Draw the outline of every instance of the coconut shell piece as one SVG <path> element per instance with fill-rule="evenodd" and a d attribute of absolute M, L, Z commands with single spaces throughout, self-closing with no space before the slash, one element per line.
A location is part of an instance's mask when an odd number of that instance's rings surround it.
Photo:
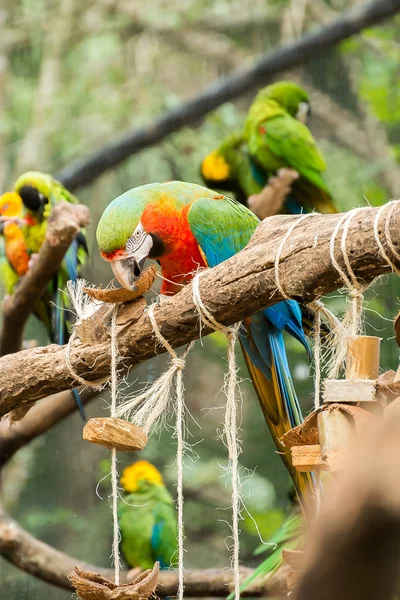
<path fill-rule="evenodd" d="M 87 572 L 75 567 L 74 571 L 67 576 L 69 580 L 79 596 L 83 600 L 146 600 L 154 595 L 158 582 L 159 564 L 157 561 L 153 568 L 143 572 L 136 579 L 130 583 L 126 584 L 117 585 L 99 574 L 91 572 Z"/>
<path fill-rule="evenodd" d="M 144 449 L 147 443 L 148 437 L 142 428 L 134 425 L 125 420 L 112 417 L 104 417 L 102 418 L 93 418 L 89 420 L 83 429 L 83 439 L 92 443 L 100 445 L 110 449 L 115 449 L 118 451 L 126 452 L 139 451 Z"/>
<path fill-rule="evenodd" d="M 156 277 L 156 268 L 152 264 L 149 268 L 142 272 L 140 276 L 135 281 L 135 290 L 128 290 L 124 288 L 112 288 L 108 289 L 94 288 L 83 288 L 83 291 L 90 297 L 96 300 L 111 304 L 120 303 L 125 303 L 133 301 L 141 296 L 150 289 L 154 282 Z"/>

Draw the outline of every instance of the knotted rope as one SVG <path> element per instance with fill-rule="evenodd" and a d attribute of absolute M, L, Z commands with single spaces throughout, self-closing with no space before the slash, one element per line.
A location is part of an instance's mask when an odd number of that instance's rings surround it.
<path fill-rule="evenodd" d="M 115 584 L 119 586 L 120 580 L 120 573 L 121 565 L 119 549 L 120 534 L 118 520 L 118 483 L 117 460 L 116 449 L 112 447 L 111 456 L 111 473 L 112 495 L 113 532 L 112 558 L 114 562 L 115 576 Z M 118 376 L 117 367 L 118 355 L 116 319 L 118 310 L 118 305 L 116 304 L 113 311 L 111 321 L 111 402 L 111 417 L 116 417 L 117 398 L 118 388 Z"/>
<path fill-rule="evenodd" d="M 341 277 L 349 291 L 350 305 L 345 314 L 342 324 L 345 334 L 341 339 L 341 343 L 337 344 L 336 349 L 329 366 L 329 377 L 333 379 L 337 378 L 346 358 L 349 339 L 359 334 L 362 330 L 364 293 L 373 282 L 366 284 L 360 284 L 352 268 L 347 251 L 346 242 L 350 225 L 354 217 L 361 212 L 370 209 L 370 207 L 360 207 L 352 210 L 342 216 L 334 230 L 330 242 L 330 257 L 332 264 Z M 373 225 L 374 238 L 377 244 L 379 252 L 383 258 L 396 273 L 400 275 L 400 271 L 388 255 L 379 236 L 379 224 L 382 214 L 390 207 L 389 211 L 386 217 L 384 229 L 385 240 L 393 255 L 396 259 L 400 260 L 400 256 L 391 239 L 389 228 L 391 217 L 398 201 L 393 201 L 381 206 L 376 214 Z M 342 224 L 343 228 L 340 246 L 342 255 L 347 271 L 347 275 L 335 258 L 335 242 Z"/>
<path fill-rule="evenodd" d="M 239 425 L 238 420 L 237 393 L 238 384 L 237 377 L 238 369 L 235 358 L 235 349 L 240 323 L 227 327 L 218 322 L 202 301 L 200 291 L 200 280 L 202 272 L 198 271 L 192 281 L 193 301 L 199 314 L 202 323 L 208 327 L 226 335 L 228 342 L 228 373 L 225 378 L 224 391 L 227 398 L 223 432 L 228 450 L 229 464 L 229 469 L 231 473 L 232 491 L 231 497 L 232 507 L 232 529 L 233 547 L 231 561 L 234 578 L 234 588 L 235 600 L 240 599 L 240 549 L 239 528 L 241 496 L 240 491 L 240 481 L 238 459 L 241 450 L 238 434 Z"/>
<path fill-rule="evenodd" d="M 153 384 L 138 395 L 120 405 L 117 411 L 117 416 L 129 416 L 133 423 L 143 427 L 147 433 L 164 417 L 170 405 L 172 385 L 176 376 L 175 401 L 173 410 L 176 415 L 175 432 L 177 443 L 176 461 L 177 465 L 177 497 L 178 519 L 178 598 L 182 600 L 184 593 L 184 529 L 183 508 L 184 504 L 183 487 L 183 469 L 185 445 L 184 439 L 185 435 L 185 410 L 183 376 L 187 356 L 194 344 L 194 340 L 189 344 L 180 358 L 172 347 L 162 334 L 155 319 L 154 313 L 155 303 L 148 307 L 147 312 L 153 328 L 154 333 L 158 341 L 168 352 L 171 358 L 170 365 L 166 372 L 161 375 Z"/>
<path fill-rule="evenodd" d="M 318 410 L 319 406 L 321 377 L 321 315 L 324 315 L 329 325 L 333 335 L 338 336 L 342 326 L 340 322 L 326 306 L 320 300 L 316 300 L 306 305 L 315 313 L 314 330 L 314 363 L 315 367 L 314 386 L 314 408 Z M 314 216 L 319 215 L 319 213 L 307 213 L 295 220 L 289 228 L 278 248 L 275 258 L 274 266 L 275 282 L 278 290 L 285 300 L 292 300 L 286 292 L 280 280 L 279 265 L 282 252 L 288 240 L 296 227 L 297 227 L 305 220 Z"/>

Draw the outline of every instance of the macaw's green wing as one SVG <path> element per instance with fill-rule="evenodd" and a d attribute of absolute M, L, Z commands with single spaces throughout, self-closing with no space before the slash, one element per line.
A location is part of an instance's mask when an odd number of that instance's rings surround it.
<path fill-rule="evenodd" d="M 326 191 L 328 191 L 326 184 L 320 173 L 326 169 L 326 164 L 324 158 L 308 128 L 301 122 L 284 113 L 270 120 L 268 120 L 261 124 L 259 131 L 263 137 L 266 144 L 274 154 L 283 159 L 293 168 L 316 185 Z"/>
<path fill-rule="evenodd" d="M 258 218 L 244 206 L 232 199 L 223 196 L 216 198 L 202 198 L 195 200 L 188 212 L 188 220 L 190 228 L 207 260 L 208 266 L 213 267 L 228 259 L 246 246 L 249 241 L 259 222 Z"/>

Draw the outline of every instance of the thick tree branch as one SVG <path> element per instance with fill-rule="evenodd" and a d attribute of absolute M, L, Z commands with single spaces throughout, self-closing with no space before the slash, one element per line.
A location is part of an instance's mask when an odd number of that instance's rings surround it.
<path fill-rule="evenodd" d="M 49 217 L 46 238 L 40 250 L 37 261 L 19 283 L 13 295 L 6 298 L 3 304 L 3 325 L 0 340 L 0 356 L 16 352 L 21 348 L 24 328 L 29 316 L 33 311 L 36 301 L 40 299 L 45 290 L 48 283 L 60 267 L 63 259 L 72 241 L 81 228 L 87 226 L 91 220 L 88 208 L 83 205 L 74 205 L 64 202 L 57 205 L 52 211 Z"/>
<path fill-rule="evenodd" d="M 72 190 L 80 186 L 88 184 L 105 171 L 116 166 L 133 154 L 157 143 L 173 132 L 188 124 L 198 120 L 223 103 L 241 95 L 256 87 L 267 83 L 275 75 L 283 71 L 305 63 L 326 52 L 342 41 L 366 28 L 392 16 L 400 10 L 400 0 L 374 0 L 363 5 L 355 6 L 329 24 L 311 33 L 304 35 L 299 41 L 284 45 L 273 52 L 264 55 L 250 67 L 234 71 L 230 75 L 215 81 L 207 88 L 186 103 L 173 110 L 146 127 L 129 131 L 113 142 L 85 158 L 76 161 L 59 172 L 56 176 L 66 187 Z"/>
<path fill-rule="evenodd" d="M 297 217 L 277 216 L 261 222 L 247 247 L 229 260 L 203 274 L 200 287 L 203 301 L 222 324 L 229 325 L 282 300 L 275 283 L 274 262 L 275 253 L 288 229 Z M 281 253 L 280 268 L 281 283 L 289 296 L 307 302 L 343 287 L 339 275 L 331 264 L 329 245 L 333 231 L 342 215 L 314 215 L 301 223 L 293 232 Z M 18 407 L 31 405 L 39 399 L 72 386 L 75 382 L 65 363 L 65 347 L 51 346 L 26 350 L 0 359 L 0 416 Z M 370 208 L 362 211 L 353 217 L 347 236 L 348 256 L 356 276 L 367 284 L 378 276 L 390 272 L 390 268 L 380 254 L 373 234 L 373 224 L 378 209 Z M 126 367 L 140 363 L 165 350 L 155 345 L 152 326 L 141 302 L 121 307 L 118 317 L 118 349 Z M 176 348 L 199 336 L 199 319 L 192 301 L 192 286 L 188 285 L 176 296 L 166 300 L 155 308 L 154 316 L 165 338 Z M 85 343 L 77 338 L 71 346 L 70 359 L 75 372 L 89 380 L 95 381 L 108 375 L 110 366 L 110 344 L 107 335 L 102 342 Z M 396 248 L 400 248 L 400 205 L 394 205 L 389 229 L 392 242 Z M 336 259 L 343 265 L 339 237 L 335 249 Z M 381 222 L 381 239 L 387 253 L 392 255 L 383 237 L 383 226 Z M 203 335 L 211 332 L 206 328 L 202 328 Z"/>
<path fill-rule="evenodd" d="M 67 576 L 77 564 L 81 569 L 97 572 L 114 581 L 114 571 L 110 569 L 102 569 L 71 557 L 59 551 L 36 539 L 22 528 L 6 512 L 0 504 L 0 552 L 7 560 L 27 573 L 62 588 L 71 589 Z M 185 574 L 185 591 L 188 597 L 205 597 L 226 596 L 232 588 L 232 574 L 230 570 L 224 569 L 191 570 Z M 246 594 L 251 596 L 260 595 L 265 596 L 274 595 L 276 591 L 283 588 L 283 574 L 279 573 L 264 584 L 257 584 L 246 590 Z M 177 595 L 177 572 L 160 572 L 157 595 L 163 597 Z M 242 567 L 242 581 L 248 576 L 253 570 Z M 122 582 L 126 580 L 127 571 L 122 571 L 121 576 Z"/>

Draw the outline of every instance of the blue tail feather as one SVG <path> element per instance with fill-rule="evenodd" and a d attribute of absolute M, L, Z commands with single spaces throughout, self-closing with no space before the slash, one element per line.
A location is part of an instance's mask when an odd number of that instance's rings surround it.
<path fill-rule="evenodd" d="M 56 279 L 55 302 L 55 340 L 57 344 L 62 345 L 65 343 L 68 337 L 68 333 L 66 321 L 66 309 L 64 301 L 64 294 L 61 289 L 64 285 L 65 282 L 62 277 L 61 273 Z M 77 279 L 78 255 L 77 257 L 78 247 L 78 241 L 74 239 L 69 248 L 64 258 L 64 262 L 69 279 L 75 282 Z M 83 421 L 87 420 L 83 406 L 80 398 L 78 389 L 74 388 L 72 392 L 81 417 Z"/>
<path fill-rule="evenodd" d="M 87 421 L 87 419 L 83 406 L 82 402 L 80 398 L 79 392 L 77 388 L 74 388 L 72 391 L 73 395 L 79 411 L 81 417 L 83 421 Z"/>
<path fill-rule="evenodd" d="M 292 427 L 299 425 L 303 420 L 300 407 L 291 376 L 284 342 L 283 331 L 285 330 L 292 335 L 309 351 L 308 344 L 301 323 L 301 312 L 297 302 L 289 300 L 277 304 L 256 314 L 247 321 L 248 329 L 247 333 L 241 332 L 242 342 L 253 364 L 260 369 L 266 378 L 270 381 L 272 380 L 272 369 L 274 369 L 281 396 Z"/>

